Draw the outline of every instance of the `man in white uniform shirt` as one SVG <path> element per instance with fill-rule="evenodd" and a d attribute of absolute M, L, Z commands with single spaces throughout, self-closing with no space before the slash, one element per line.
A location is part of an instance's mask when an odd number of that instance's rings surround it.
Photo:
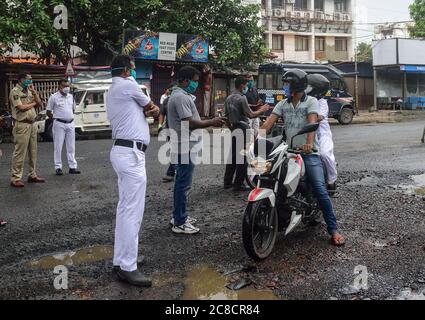
<path fill-rule="evenodd" d="M 115 141 L 110 154 L 111 163 L 118 177 L 119 201 L 117 209 L 113 265 L 119 279 L 136 286 L 151 286 L 151 279 L 142 274 L 138 269 L 137 263 L 139 235 L 144 213 L 146 188 L 145 152 L 150 142 L 149 126 L 146 119 L 147 116 L 159 116 L 159 110 L 142 91 L 135 80 L 136 78 L 134 62 L 130 56 L 120 55 L 113 60 L 111 67 L 113 80 L 106 99 L 107 113 L 112 129 L 112 137 Z"/>
<path fill-rule="evenodd" d="M 80 174 L 80 172 L 77 168 L 77 162 L 75 158 L 75 127 L 74 120 L 75 102 L 72 94 L 70 94 L 70 82 L 66 79 L 59 80 L 59 91 L 55 93 L 49 98 L 47 106 L 47 116 L 54 119 L 53 126 L 54 152 L 54 159 L 56 174 L 60 176 L 63 175 L 62 166 L 62 152 L 64 141 L 66 145 L 68 165 L 69 165 L 69 174 Z"/>

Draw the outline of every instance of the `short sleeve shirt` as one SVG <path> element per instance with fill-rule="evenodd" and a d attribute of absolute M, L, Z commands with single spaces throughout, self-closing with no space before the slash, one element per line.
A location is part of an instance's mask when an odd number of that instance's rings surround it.
<path fill-rule="evenodd" d="M 229 120 L 230 123 L 234 124 L 241 123 L 245 124 L 249 126 L 249 120 L 248 115 L 252 112 L 249 106 L 246 96 L 239 92 L 235 91 L 226 99 L 224 107 L 225 115 Z"/>
<path fill-rule="evenodd" d="M 122 139 L 141 142 L 147 145 L 150 143 L 150 137 L 149 126 L 144 113 L 144 108 L 150 103 L 150 99 L 145 95 L 135 80 L 131 78 L 113 77 L 112 84 L 107 94 L 106 103 L 108 118 L 111 124 L 112 130 L 112 135 L 113 139 Z"/>
<path fill-rule="evenodd" d="M 31 108 L 30 110 L 24 111 L 18 109 L 18 105 L 23 105 L 33 103 L 34 99 L 32 94 L 29 90 L 25 90 L 18 84 L 11 90 L 9 98 L 13 118 L 19 121 L 23 121 L 27 120 L 30 121 L 34 121 L 37 115 L 35 109 Z"/>
<path fill-rule="evenodd" d="M 202 142 L 202 134 L 200 130 L 190 130 L 188 122 L 184 122 L 183 119 L 191 118 L 195 120 L 201 120 L 199 114 L 192 96 L 180 87 L 173 88 L 173 90 L 169 98 L 167 106 L 167 120 L 170 131 L 170 140 L 172 148 L 171 152 L 174 154 L 189 154 L 190 152 L 195 146 L 199 146 Z"/>
<path fill-rule="evenodd" d="M 73 96 L 70 94 L 64 95 L 59 92 L 56 92 L 49 98 L 46 110 L 52 111 L 55 119 L 59 119 L 69 121 L 73 119 L 74 117 L 75 104 Z"/>
<path fill-rule="evenodd" d="M 284 120 L 285 126 L 285 130 L 287 138 L 287 143 L 290 144 L 292 137 L 296 135 L 304 126 L 308 124 L 308 115 L 315 114 L 319 115 L 320 111 L 319 105 L 317 99 L 309 96 L 305 96 L 299 103 L 295 108 L 292 103 L 288 99 L 284 100 L 277 104 L 272 113 L 280 117 Z M 307 143 L 307 138 L 308 134 L 304 134 L 294 138 L 294 143 L 293 148 L 299 148 L 303 145 Z M 315 149 L 319 149 L 318 139 L 316 134 L 315 140 L 313 145 Z"/>

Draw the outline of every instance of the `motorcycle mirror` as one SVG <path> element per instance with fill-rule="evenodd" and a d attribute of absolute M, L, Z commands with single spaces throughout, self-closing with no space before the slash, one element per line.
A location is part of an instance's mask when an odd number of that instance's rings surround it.
<path fill-rule="evenodd" d="M 297 134 L 298 135 L 300 135 L 313 132 L 318 130 L 320 124 L 318 123 L 310 123 L 303 127 Z"/>

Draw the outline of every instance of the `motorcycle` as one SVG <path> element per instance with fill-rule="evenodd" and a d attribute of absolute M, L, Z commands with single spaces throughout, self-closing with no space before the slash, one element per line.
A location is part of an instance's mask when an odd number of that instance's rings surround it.
<path fill-rule="evenodd" d="M 5 111 L 0 111 L 0 143 L 3 143 L 5 137 L 8 136 L 12 136 L 13 134 L 12 132 L 14 124 L 14 121 L 12 117 L 9 112 Z"/>
<path fill-rule="evenodd" d="M 265 148 L 265 159 L 261 157 L 259 150 L 261 148 L 259 140 L 251 146 L 247 156 L 250 166 L 249 170 L 255 172 L 253 181 L 257 187 L 250 193 L 247 207 L 244 214 L 242 233 L 244 247 L 248 255 L 253 259 L 257 261 L 265 260 L 273 251 L 278 232 L 284 231 L 286 236 L 292 232 L 301 222 L 307 225 L 315 225 L 322 212 L 314 196 L 312 188 L 307 181 L 306 173 L 301 151 L 292 149 L 293 139 L 297 136 L 313 132 L 318 130 L 320 124 L 316 123 L 307 125 L 292 138 L 290 145 L 287 144 L 282 136 L 263 140 Z"/>

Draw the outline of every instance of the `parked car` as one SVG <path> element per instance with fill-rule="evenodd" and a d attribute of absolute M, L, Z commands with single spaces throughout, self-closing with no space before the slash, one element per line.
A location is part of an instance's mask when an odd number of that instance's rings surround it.
<path fill-rule="evenodd" d="M 330 80 L 332 89 L 327 97 L 329 108 L 329 118 L 334 118 L 338 120 L 340 124 L 347 125 L 351 123 L 355 114 L 355 102 L 353 96 L 348 93 L 346 84 L 343 78 L 343 73 L 337 69 L 329 65 L 311 64 L 281 64 L 271 63 L 259 67 L 258 84 L 258 91 L 261 99 L 266 103 L 273 106 L 279 102 L 286 98 L 283 88 L 282 76 L 287 71 L 293 69 L 300 69 L 309 74 L 316 73 L 322 74 Z"/>
<path fill-rule="evenodd" d="M 103 84 L 93 85 L 93 83 L 88 83 L 80 84 L 74 87 L 74 96 L 76 107 L 74 118 L 75 124 L 75 128 L 77 136 L 86 134 L 95 133 L 107 132 L 111 130 L 109 121 L 108 120 L 105 102 L 107 93 L 111 83 L 107 81 Z M 41 111 L 38 115 L 36 121 L 38 127 L 38 131 L 43 140 L 48 141 L 53 140 L 53 134 L 52 129 L 53 125 L 53 121 L 47 117 L 46 111 Z M 150 94 L 146 86 L 140 85 L 141 90 L 150 98 Z M 149 124 L 154 124 L 154 118 L 150 117 L 147 119 Z"/>

